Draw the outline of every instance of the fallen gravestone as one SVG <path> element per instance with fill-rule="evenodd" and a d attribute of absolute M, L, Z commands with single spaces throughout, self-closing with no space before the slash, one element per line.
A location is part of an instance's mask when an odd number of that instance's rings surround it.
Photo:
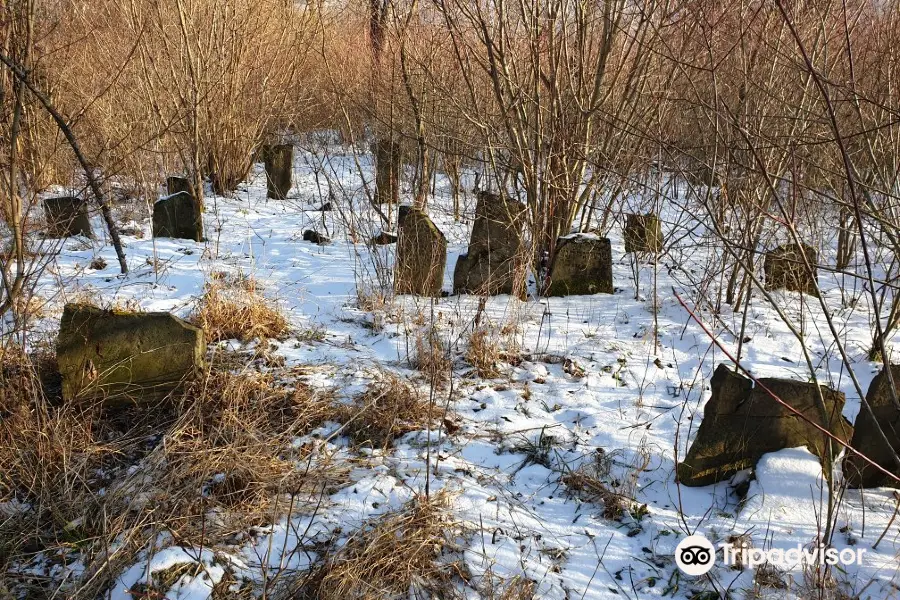
<path fill-rule="evenodd" d="M 817 279 L 815 272 L 817 261 L 817 253 L 815 249 L 805 244 L 788 244 L 777 248 L 767 253 L 764 260 L 764 268 L 765 290 L 784 289 L 818 297 Z M 806 263 L 811 266 L 812 272 L 807 268 Z"/>
<path fill-rule="evenodd" d="M 48 236 L 57 238 L 70 237 L 81 235 L 88 237 L 93 237 L 86 201 L 76 197 L 57 197 L 44 199 L 44 208 L 47 225 L 47 232 Z"/>
<path fill-rule="evenodd" d="M 317 232 L 313 230 L 305 230 L 303 233 L 303 237 L 304 241 L 308 241 L 320 245 L 327 245 L 331 243 L 331 239 L 324 235 Z"/>
<path fill-rule="evenodd" d="M 395 234 L 389 232 L 381 231 L 379 233 L 371 238 L 371 245 L 387 245 L 396 243 L 398 238 Z"/>
<path fill-rule="evenodd" d="M 394 278 L 394 291 L 398 294 L 409 294 L 433 297 L 437 297 L 441 295 L 447 250 L 447 240 L 425 213 L 415 208 L 408 208 L 403 214 L 398 237 Z"/>
<path fill-rule="evenodd" d="M 183 191 L 170 196 L 161 198 L 154 203 L 153 210 L 153 236 L 159 238 L 163 237 L 187 239 L 198 241 L 203 241 L 203 226 L 200 208 L 191 194 Z"/>
<path fill-rule="evenodd" d="M 727 479 L 739 471 L 753 467 L 763 454 L 803 446 L 822 460 L 826 455 L 828 436 L 777 402 L 762 386 L 814 423 L 825 428 L 846 443 L 853 434 L 853 428 L 842 415 L 845 398 L 843 393 L 820 386 L 824 404 L 824 416 L 820 408 L 819 394 L 814 383 L 772 378 L 759 378 L 760 386 L 721 363 L 716 370 L 711 381 L 712 395 L 705 406 L 703 419 L 686 457 L 677 465 L 676 475 L 679 482 L 688 486 L 704 486 Z M 842 450 L 841 444 L 832 443 L 832 458 Z"/>
<path fill-rule="evenodd" d="M 68 401 L 102 401 L 107 407 L 156 401 L 163 398 L 199 372 L 204 362 L 206 347 L 203 331 L 171 314 L 162 312 L 148 313 L 110 311 L 83 304 L 68 304 L 64 308 L 57 345 L 57 360 L 62 377 L 63 397 Z"/>
<path fill-rule="evenodd" d="M 467 252 L 458 258 L 454 271 L 454 293 L 472 293 L 483 295 L 512 294 L 518 279 L 524 279 L 524 275 L 517 278 L 517 274 L 522 270 L 523 250 L 522 231 L 525 221 L 525 206 L 517 201 L 498 194 L 481 191 L 478 195 L 473 228 Z M 520 285 L 519 294 L 524 293 L 524 286 Z"/>
<path fill-rule="evenodd" d="M 900 469 L 893 458 L 895 454 L 900 453 L 900 411 L 894 403 L 890 388 L 890 382 L 886 371 L 882 370 L 873 380 L 866 395 L 866 399 L 872 411 L 872 416 L 861 409 L 854 424 L 854 434 L 850 445 L 888 471 L 900 476 Z M 849 486 L 853 488 L 868 488 L 886 486 L 898 487 L 898 482 L 865 461 L 855 454 L 850 454 L 843 460 L 843 471 Z M 898 397 L 900 397 L 900 365 L 891 365 L 891 372 Z M 890 444 L 886 444 L 877 430 L 879 425 Z"/>
<path fill-rule="evenodd" d="M 637 214 L 627 214 L 624 233 L 625 253 L 644 252 L 658 253 L 662 248 L 663 242 L 663 236 L 659 217 L 651 213 L 643 215 Z"/>
<path fill-rule="evenodd" d="M 267 180 L 267 198 L 286 199 L 292 186 L 293 160 L 294 150 L 293 146 L 285 144 L 265 147 L 262 153 Z"/>
<path fill-rule="evenodd" d="M 558 239 L 555 255 L 549 267 L 549 284 L 544 295 L 553 296 L 586 295 L 600 293 L 613 293 L 612 262 L 611 244 L 609 239 L 590 234 L 572 234 Z"/>

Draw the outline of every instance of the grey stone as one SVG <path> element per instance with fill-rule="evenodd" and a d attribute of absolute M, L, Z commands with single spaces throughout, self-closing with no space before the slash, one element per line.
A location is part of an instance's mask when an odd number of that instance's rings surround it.
<path fill-rule="evenodd" d="M 204 365 L 206 346 L 203 331 L 166 312 L 144 313 L 105 310 L 85 304 L 68 304 L 64 308 L 57 345 L 57 359 L 62 378 L 63 396 L 66 401 L 101 401 L 107 406 L 147 403 L 160 400 L 197 375 Z"/>
<path fill-rule="evenodd" d="M 611 244 L 609 238 L 603 238 L 590 234 L 575 234 L 558 239 L 554 257 L 550 265 L 549 284 L 546 291 L 546 296 L 589 295 L 599 293 L 613 293 L 612 262 Z"/>
<path fill-rule="evenodd" d="M 93 237 L 86 200 L 75 197 L 56 197 L 44 199 L 44 208 L 47 225 L 47 232 L 50 237 L 60 238 L 81 235 L 89 237 Z"/>
<path fill-rule="evenodd" d="M 741 470 L 753 467 L 764 454 L 788 448 L 804 446 L 822 460 L 827 457 L 828 436 L 780 404 L 762 386 L 814 423 L 828 430 L 846 444 L 853 434 L 853 427 L 842 415 L 845 398 L 843 393 L 821 386 L 820 390 L 824 400 L 825 414 L 820 410 L 819 393 L 813 383 L 784 379 L 760 378 L 761 387 L 722 364 L 716 369 L 711 382 L 712 395 L 705 406 L 703 419 L 686 457 L 677 465 L 676 474 L 679 482 L 688 486 L 704 486 L 727 479 Z M 832 459 L 842 450 L 842 444 L 832 443 Z"/>
<path fill-rule="evenodd" d="M 203 241 L 203 231 L 202 214 L 200 208 L 192 195 L 184 191 L 160 199 L 153 205 L 153 235 L 158 238 L 162 237 L 188 239 L 199 241 Z"/>

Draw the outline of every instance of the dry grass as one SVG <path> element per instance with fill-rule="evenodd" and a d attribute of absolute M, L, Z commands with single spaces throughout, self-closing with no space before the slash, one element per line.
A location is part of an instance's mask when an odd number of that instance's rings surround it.
<path fill-rule="evenodd" d="M 290 328 L 288 321 L 276 303 L 264 297 L 258 290 L 256 282 L 251 277 L 237 280 L 215 280 L 209 285 L 192 319 L 195 324 L 203 329 L 209 341 L 217 341 L 235 339 L 245 342 L 257 339 L 282 339 L 289 334 Z"/>
<path fill-rule="evenodd" d="M 126 565 L 133 564 L 141 550 L 162 531 L 187 544 L 214 545 L 253 525 L 270 522 L 290 512 L 312 511 L 322 495 L 331 494 L 347 482 L 350 464 L 333 462 L 325 446 L 313 439 L 297 447 L 295 440 L 335 414 L 330 391 L 314 390 L 285 371 L 281 380 L 269 373 L 210 371 L 167 407 L 144 407 L 104 413 L 100 408 L 49 403 L 42 373 L 53 369 L 48 358 L 35 359 L 8 350 L 2 357 L 0 385 L 0 501 L 22 508 L 17 512 L 0 514 L 0 585 L 21 596 L 40 598 L 54 593 L 58 580 L 21 577 L 9 566 L 47 556 L 68 563 L 79 560 L 87 567 L 83 576 L 70 579 L 56 597 L 93 598 L 103 591 Z"/>
<path fill-rule="evenodd" d="M 396 512 L 389 513 L 365 525 L 354 533 L 345 544 L 325 556 L 320 567 L 295 584 L 290 597 L 299 600 L 383 600 L 407 598 L 441 598 L 451 596 L 454 576 L 461 572 L 460 566 L 450 559 L 450 536 L 454 526 L 449 517 L 449 496 L 445 493 L 438 493 L 429 498 L 421 496 L 413 500 Z"/>
<path fill-rule="evenodd" d="M 451 361 L 445 344 L 441 338 L 436 327 L 417 327 L 413 339 L 413 352 L 410 358 L 411 365 L 424 374 L 429 381 L 442 386 L 449 378 L 451 370 Z"/>
<path fill-rule="evenodd" d="M 442 414 L 440 407 L 432 404 L 412 385 L 395 374 L 382 371 L 362 394 L 358 395 L 350 405 L 339 405 L 334 419 L 343 423 L 347 434 L 355 444 L 370 446 L 374 448 L 390 448 L 396 439 L 407 433 L 426 429 L 430 426 L 435 427 Z"/>
<path fill-rule="evenodd" d="M 479 377 L 484 378 L 493 378 L 499 375 L 498 364 L 503 356 L 499 345 L 491 334 L 490 330 L 482 326 L 473 330 L 469 338 L 465 356 L 466 360 L 474 367 Z"/>
<path fill-rule="evenodd" d="M 622 520 L 627 514 L 638 521 L 647 513 L 646 505 L 640 505 L 634 499 L 636 494 L 639 475 L 649 465 L 650 455 L 642 444 L 640 449 L 630 463 L 622 465 L 619 460 L 623 453 L 616 451 L 608 453 L 600 447 L 591 461 L 587 461 L 578 468 L 567 472 L 562 476 L 561 481 L 571 493 L 586 501 L 603 503 L 603 517 L 612 520 Z"/>

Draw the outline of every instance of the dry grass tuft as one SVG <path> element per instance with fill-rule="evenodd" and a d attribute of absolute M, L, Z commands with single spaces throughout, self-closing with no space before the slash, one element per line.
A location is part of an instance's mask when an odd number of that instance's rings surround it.
<path fill-rule="evenodd" d="M 603 517 L 612 520 L 621 520 L 628 517 L 632 520 L 639 521 L 647 514 L 647 507 L 638 503 L 634 500 L 640 473 L 649 465 L 650 455 L 642 444 L 640 451 L 635 454 L 635 458 L 631 463 L 623 465 L 619 460 L 623 453 L 619 451 L 607 453 L 600 447 L 591 461 L 587 461 L 578 468 L 564 474 L 561 480 L 570 492 L 586 501 L 603 503 Z"/>
<path fill-rule="evenodd" d="M 289 334 L 290 328 L 288 321 L 275 302 L 268 299 L 259 293 L 255 280 L 251 278 L 236 280 L 215 280 L 209 285 L 192 319 L 195 324 L 203 329 L 209 341 L 217 341 L 235 339 L 245 342 L 257 339 L 282 339 Z"/>
<path fill-rule="evenodd" d="M 483 327 L 478 327 L 472 331 L 468 341 L 465 358 L 475 369 L 480 378 L 493 378 L 499 375 L 498 364 L 503 356 L 500 347 L 488 329 Z"/>
<path fill-rule="evenodd" d="M 224 535 L 253 523 L 268 522 L 291 510 L 303 510 L 308 499 L 312 503 L 323 488 L 333 489 L 343 481 L 344 470 L 330 463 L 330 459 L 315 443 L 294 448 L 293 441 L 327 420 L 332 413 L 333 399 L 329 391 L 316 390 L 300 381 L 280 381 L 272 374 L 248 370 L 236 373 L 213 370 L 189 389 L 181 402 L 178 419 L 145 463 L 147 470 L 136 474 L 125 486 L 142 484 L 149 472 L 157 485 L 153 491 L 155 502 L 178 514 L 195 514 L 194 526 L 202 513 L 197 501 L 202 492 L 206 509 L 214 508 L 220 511 L 218 524 L 207 524 L 206 536 Z M 191 526 L 186 522 L 182 536 L 189 535 Z"/>
<path fill-rule="evenodd" d="M 365 525 L 353 534 L 345 544 L 325 556 L 320 567 L 312 572 L 295 586 L 295 593 L 290 597 L 300 600 L 361 600 L 438 597 L 450 597 L 454 577 L 462 571 L 455 561 L 449 560 L 450 533 L 453 528 L 448 512 L 449 496 L 443 492 L 432 495 L 431 499 L 421 496 L 408 503 L 398 511 L 387 514 Z"/>
<path fill-rule="evenodd" d="M 411 365 L 424 374 L 428 380 L 442 385 L 449 379 L 451 368 L 451 361 L 446 346 L 435 327 L 421 327 L 416 329 L 413 345 L 414 352 L 410 358 Z"/>
<path fill-rule="evenodd" d="M 442 414 L 442 410 L 428 401 L 415 387 L 395 374 L 383 372 L 368 387 L 362 394 L 358 395 L 350 405 L 339 405 L 335 419 L 345 424 L 345 430 L 353 442 L 360 445 L 369 445 L 374 448 L 389 448 L 397 438 L 407 433 L 426 429 L 430 426 L 435 427 Z"/>

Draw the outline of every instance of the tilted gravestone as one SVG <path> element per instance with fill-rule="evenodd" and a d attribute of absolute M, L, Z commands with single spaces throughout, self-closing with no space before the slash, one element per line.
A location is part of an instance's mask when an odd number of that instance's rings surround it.
<path fill-rule="evenodd" d="M 549 284 L 544 295 L 552 296 L 585 295 L 614 292 L 612 273 L 612 255 L 610 239 L 588 234 L 574 234 L 559 238 L 549 271 Z"/>
<path fill-rule="evenodd" d="M 44 199 L 44 208 L 47 225 L 47 234 L 51 237 L 61 238 L 81 235 L 89 237 L 93 237 L 86 201 L 76 197 L 56 197 Z"/>
<path fill-rule="evenodd" d="M 399 198 L 402 163 L 400 153 L 400 147 L 398 143 L 388 140 L 379 140 L 372 144 L 372 150 L 375 160 L 376 179 L 375 184 L 375 201 L 379 204 L 391 203 L 395 204 L 399 203 Z"/>
<path fill-rule="evenodd" d="M 195 376 L 203 367 L 206 349 L 205 338 L 202 330 L 168 313 L 161 312 L 149 313 L 110 311 L 83 304 L 68 304 L 64 308 L 57 345 L 57 358 L 62 380 L 63 398 L 68 401 L 102 401 L 107 407 L 158 401 Z"/>
<path fill-rule="evenodd" d="M 523 256 L 522 230 L 525 222 L 525 206 L 516 200 L 497 194 L 481 191 L 478 195 L 473 228 L 467 252 L 458 258 L 454 272 L 454 293 L 472 293 L 484 295 L 511 294 L 515 291 L 522 293 L 525 286 L 519 285 L 520 290 L 515 290 L 517 282 L 517 274 L 521 271 Z"/>
<path fill-rule="evenodd" d="M 805 244 L 788 244 L 777 248 L 767 253 L 764 260 L 764 282 L 766 290 L 784 289 L 818 297 L 817 280 L 816 276 L 817 252 L 813 247 Z M 807 267 L 807 263 L 811 266 L 812 272 Z"/>
<path fill-rule="evenodd" d="M 291 144 L 266 146 L 263 151 L 264 165 L 267 181 L 267 197 L 275 199 L 285 199 L 290 191 L 292 184 L 294 149 Z"/>
<path fill-rule="evenodd" d="M 183 191 L 169 196 L 161 198 L 154 203 L 153 210 L 153 236 L 159 238 L 163 237 L 187 239 L 198 241 L 203 241 L 203 230 L 202 215 L 200 208 L 192 195 Z"/>
<path fill-rule="evenodd" d="M 900 411 L 894 403 L 887 372 L 883 369 L 872 381 L 866 395 L 866 399 L 872 411 L 871 417 L 866 410 L 861 409 L 854 424 L 854 434 L 850 445 L 891 473 L 900 476 L 900 468 L 894 460 L 894 454 L 900 454 Z M 849 453 L 843 460 L 843 471 L 849 486 L 853 488 L 868 488 L 886 486 L 898 487 L 898 482 L 853 453 Z M 897 395 L 900 398 L 900 365 L 891 365 L 891 371 Z M 878 431 L 879 426 L 888 441 L 887 445 Z"/>
<path fill-rule="evenodd" d="M 663 247 L 663 237 L 660 218 L 652 213 L 643 215 L 637 214 L 627 214 L 624 232 L 625 253 L 644 252 L 658 253 Z"/>
<path fill-rule="evenodd" d="M 703 418 L 696 436 L 684 460 L 677 465 L 676 474 L 679 482 L 688 486 L 703 486 L 727 479 L 740 470 L 753 467 L 763 454 L 803 446 L 822 459 L 827 456 L 828 436 L 780 404 L 763 386 L 812 422 L 826 429 L 846 444 L 853 434 L 853 427 L 842 415 L 845 398 L 843 393 L 820 386 L 824 404 L 824 415 L 820 407 L 819 392 L 813 383 L 773 378 L 759 378 L 760 386 L 721 363 L 716 370 L 711 381 L 712 395 L 705 406 Z M 842 444 L 834 442 L 832 446 L 833 458 L 842 450 Z"/>
<path fill-rule="evenodd" d="M 447 250 L 447 240 L 425 213 L 415 208 L 409 208 L 403 214 L 398 237 L 394 278 L 394 291 L 398 294 L 410 294 L 424 296 L 437 297 L 441 295 Z"/>

